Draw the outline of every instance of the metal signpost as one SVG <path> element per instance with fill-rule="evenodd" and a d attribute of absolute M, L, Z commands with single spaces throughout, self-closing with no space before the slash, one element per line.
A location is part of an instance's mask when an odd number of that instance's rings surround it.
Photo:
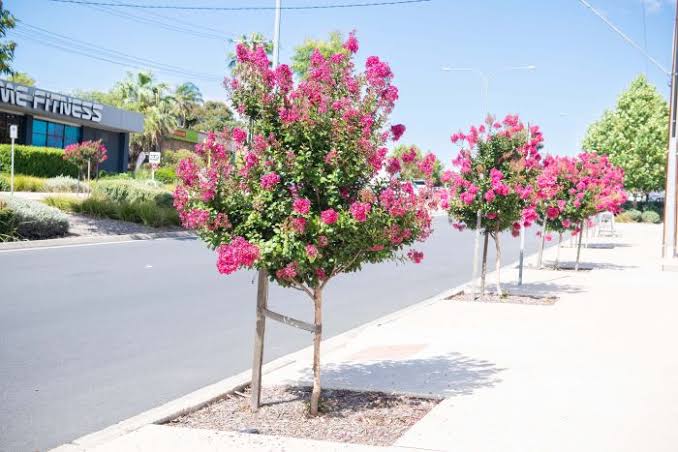
<path fill-rule="evenodd" d="M 15 150 L 15 141 L 18 137 L 18 126 L 13 124 L 9 129 L 11 141 L 11 165 L 10 188 L 10 193 L 12 197 L 14 193 L 14 172 Z"/>

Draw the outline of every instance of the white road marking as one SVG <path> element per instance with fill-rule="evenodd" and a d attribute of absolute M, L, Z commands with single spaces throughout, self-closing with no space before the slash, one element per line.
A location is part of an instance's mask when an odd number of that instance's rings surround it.
<path fill-rule="evenodd" d="M 116 244 L 141 243 L 150 241 L 154 241 L 167 240 L 167 238 L 159 238 L 155 239 L 149 240 L 144 239 L 140 240 L 127 240 L 121 241 L 99 242 L 94 243 L 74 244 L 68 244 L 51 246 L 41 247 L 24 248 L 4 250 L 0 250 L 0 254 L 5 253 L 33 251 L 67 248 L 83 247 L 92 246 L 109 245 Z"/>

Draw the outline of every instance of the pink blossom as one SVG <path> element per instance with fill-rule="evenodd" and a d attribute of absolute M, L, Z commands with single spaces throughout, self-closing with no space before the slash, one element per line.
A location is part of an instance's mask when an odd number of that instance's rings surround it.
<path fill-rule="evenodd" d="M 186 212 L 182 212 L 181 218 L 183 226 L 187 229 L 197 229 L 201 228 L 206 225 L 210 218 L 210 212 L 206 210 L 202 209 L 192 209 Z"/>
<path fill-rule="evenodd" d="M 329 244 L 329 239 L 324 235 L 320 235 L 317 240 L 318 246 L 322 248 L 327 247 Z"/>
<path fill-rule="evenodd" d="M 281 280 L 292 281 L 297 275 L 297 263 L 289 263 L 284 267 L 276 271 L 276 277 Z"/>
<path fill-rule="evenodd" d="M 261 186 L 266 190 L 270 190 L 277 185 L 280 181 L 280 177 L 276 172 L 271 172 L 261 176 L 260 182 Z"/>
<path fill-rule="evenodd" d="M 307 220 L 304 218 L 299 217 L 295 217 L 290 220 L 292 229 L 297 233 L 302 235 L 305 231 Z"/>
<path fill-rule="evenodd" d="M 462 231 L 466 228 L 466 224 L 462 222 L 456 222 L 452 224 L 452 226 L 453 228 L 461 232 Z"/>
<path fill-rule="evenodd" d="M 359 44 L 354 32 L 350 33 L 348 38 L 344 44 L 343 45 L 344 48 L 348 50 L 352 53 L 356 53 L 359 49 Z"/>
<path fill-rule="evenodd" d="M 371 205 L 369 203 L 359 202 L 353 202 L 350 207 L 350 211 L 354 219 L 359 222 L 366 222 L 367 216 L 371 209 Z"/>
<path fill-rule="evenodd" d="M 423 259 L 424 255 L 423 252 L 417 251 L 413 249 L 411 249 L 407 254 L 410 260 L 415 263 L 420 263 Z"/>
<path fill-rule="evenodd" d="M 246 140 L 247 136 L 246 132 L 241 129 L 237 127 L 235 128 L 234 128 L 232 132 L 232 136 L 235 142 L 239 144 L 243 144 Z"/>
<path fill-rule="evenodd" d="M 376 244 L 369 248 L 370 251 L 374 252 L 378 252 L 383 250 L 384 249 L 384 245 L 378 244 Z"/>
<path fill-rule="evenodd" d="M 337 212 L 333 209 L 328 209 L 321 212 L 321 218 L 322 222 L 328 225 L 331 225 L 337 222 L 338 218 L 338 216 Z"/>
<path fill-rule="evenodd" d="M 386 169 L 387 172 L 392 175 L 397 173 L 401 171 L 401 166 L 400 161 L 397 157 L 392 157 L 387 160 Z"/>
<path fill-rule="evenodd" d="M 495 200 L 495 192 L 492 190 L 490 190 L 485 193 L 484 198 L 487 202 L 491 202 Z"/>
<path fill-rule="evenodd" d="M 309 213 L 311 204 L 310 200 L 305 198 L 298 198 L 293 201 L 293 208 L 294 212 L 299 214 L 301 215 L 305 215 Z"/>
<path fill-rule="evenodd" d="M 553 220 L 553 219 L 557 218 L 560 213 L 560 211 L 557 207 L 553 206 L 548 206 L 546 209 L 546 213 L 549 220 Z"/>
<path fill-rule="evenodd" d="M 188 158 L 180 161 L 177 167 L 176 172 L 177 177 L 183 182 L 186 186 L 191 187 L 195 186 L 199 179 L 199 167 L 192 159 Z"/>
<path fill-rule="evenodd" d="M 230 243 L 221 245 L 217 249 L 218 254 L 217 265 L 218 271 L 223 274 L 230 274 L 236 271 L 241 267 L 251 268 L 260 256 L 260 250 L 257 246 L 249 242 L 242 237 L 238 236 L 233 239 Z"/>
<path fill-rule="evenodd" d="M 402 124 L 398 124 L 391 126 L 391 131 L 393 138 L 394 141 L 398 141 L 404 133 L 405 131 L 405 126 Z"/>
<path fill-rule="evenodd" d="M 312 263 L 317 257 L 319 255 L 318 250 L 315 246 L 311 244 L 307 244 L 305 248 L 307 256 Z"/>

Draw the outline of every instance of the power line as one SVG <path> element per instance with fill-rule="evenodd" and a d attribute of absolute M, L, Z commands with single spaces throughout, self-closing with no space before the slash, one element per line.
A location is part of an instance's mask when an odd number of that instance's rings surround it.
<path fill-rule="evenodd" d="M 190 28 L 168 23 L 163 21 L 147 17 L 142 17 L 122 11 L 119 11 L 109 7 L 104 7 L 92 5 L 80 5 L 85 6 L 94 10 L 125 19 L 130 20 L 147 25 L 153 25 L 168 30 L 191 35 L 197 37 L 216 40 L 223 42 L 231 38 L 226 34 L 220 35 L 213 33 L 201 31 L 202 26 L 194 25 Z"/>
<path fill-rule="evenodd" d="M 149 9 L 182 10 L 221 11 L 258 11 L 275 10 L 275 7 L 269 6 L 242 6 L 226 7 L 204 6 L 170 5 L 153 5 L 133 3 L 118 3 L 106 1 L 72 0 L 48 0 L 52 2 L 86 5 L 109 6 L 130 8 Z M 329 9 L 348 8 L 367 7 L 388 6 L 423 3 L 434 1 L 432 0 L 394 0 L 392 1 L 384 1 L 360 3 L 333 4 L 323 5 L 314 5 L 284 6 L 280 9 L 287 10 L 306 10 Z"/>
<path fill-rule="evenodd" d="M 121 52 L 74 39 L 70 37 L 58 34 L 42 28 L 28 24 L 22 21 L 17 21 L 17 27 L 14 31 L 19 37 L 44 45 L 102 61 L 129 67 L 141 67 L 150 68 L 162 72 L 208 81 L 220 81 L 224 78 L 215 75 L 194 71 L 144 58 L 130 55 Z"/>
<path fill-rule="evenodd" d="M 614 31 L 620 36 L 628 43 L 635 48 L 657 67 L 663 72 L 667 75 L 672 74 L 655 59 L 650 55 L 638 44 L 629 37 L 602 14 L 598 11 L 589 3 L 585 0 L 577 0 L 590 10 L 594 14 L 598 17 Z"/>

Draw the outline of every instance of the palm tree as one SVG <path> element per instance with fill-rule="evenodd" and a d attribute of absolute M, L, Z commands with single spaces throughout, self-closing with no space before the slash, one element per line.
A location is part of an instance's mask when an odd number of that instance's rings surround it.
<path fill-rule="evenodd" d="M 187 122 L 187 118 L 192 110 L 196 107 L 202 105 L 203 101 L 202 95 L 198 87 L 194 84 L 190 82 L 185 82 L 176 88 L 173 96 L 175 101 L 176 109 L 180 119 L 180 123 L 181 127 L 186 127 Z"/>
<path fill-rule="evenodd" d="M 127 78 L 117 84 L 114 90 L 121 99 L 124 107 L 144 114 L 144 131 L 139 134 L 134 134 L 130 141 L 130 160 L 134 162 L 141 151 L 159 150 L 163 136 L 173 132 L 178 126 L 177 115 L 177 102 L 169 89 L 169 85 L 161 82 L 156 82 L 154 75 L 150 72 L 143 72 L 135 73 L 128 73 Z"/>

